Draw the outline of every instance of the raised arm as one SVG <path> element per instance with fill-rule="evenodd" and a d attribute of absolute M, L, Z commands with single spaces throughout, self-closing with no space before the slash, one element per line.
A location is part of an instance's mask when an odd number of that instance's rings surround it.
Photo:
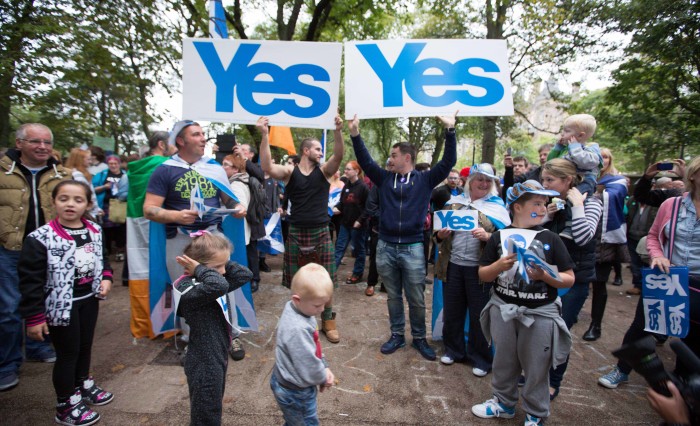
<path fill-rule="evenodd" d="M 334 142 L 334 146 L 333 155 L 320 167 L 326 177 L 329 178 L 333 176 L 339 169 L 341 162 L 342 164 L 344 153 L 344 143 L 342 135 L 342 130 L 343 122 L 340 115 L 336 115 L 335 119 Z"/>
<path fill-rule="evenodd" d="M 353 148 L 358 162 L 363 171 L 372 181 L 376 185 L 380 185 L 384 177 L 388 172 L 382 168 L 373 160 L 360 135 L 359 126 L 359 119 L 356 114 L 352 120 L 348 121 L 348 126 L 353 144 Z"/>
<path fill-rule="evenodd" d="M 436 117 L 439 122 L 441 122 L 445 130 L 445 136 L 446 140 L 445 145 L 445 150 L 442 159 L 433 167 L 431 169 L 429 173 L 431 185 L 435 187 L 448 176 L 450 171 L 456 163 L 456 138 L 455 127 L 458 111 L 452 116 L 440 116 Z"/>
<path fill-rule="evenodd" d="M 256 125 L 262 136 L 260 147 L 260 160 L 261 166 L 264 172 L 274 179 L 281 180 L 287 183 L 293 171 L 293 166 L 279 165 L 273 164 L 271 154 L 269 142 L 269 119 L 266 117 L 260 117 Z"/>

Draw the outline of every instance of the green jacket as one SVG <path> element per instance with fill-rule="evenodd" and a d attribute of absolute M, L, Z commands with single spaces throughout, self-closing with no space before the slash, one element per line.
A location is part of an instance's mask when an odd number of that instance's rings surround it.
<path fill-rule="evenodd" d="M 72 179 L 71 170 L 64 167 L 53 158 L 49 159 L 48 168 L 41 171 L 34 177 L 37 179 L 36 190 L 38 206 L 34 208 L 34 202 L 30 198 L 33 194 L 31 181 L 23 172 L 24 167 L 20 163 L 18 150 L 9 150 L 6 156 L 0 159 L 0 243 L 5 249 L 16 251 L 21 250 L 28 218 L 30 214 L 30 209 L 34 209 L 32 217 L 44 217 L 39 226 L 41 226 L 55 217 L 55 212 L 51 200 L 51 194 L 54 188 L 60 181 Z M 42 216 L 38 213 L 40 208 Z"/>

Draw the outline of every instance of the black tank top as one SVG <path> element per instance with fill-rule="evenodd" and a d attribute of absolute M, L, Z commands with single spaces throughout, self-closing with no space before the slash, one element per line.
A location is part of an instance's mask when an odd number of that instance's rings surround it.
<path fill-rule="evenodd" d="M 291 214 L 288 219 L 289 223 L 303 227 L 316 227 L 324 225 L 329 222 L 328 203 L 330 184 L 319 167 L 315 167 L 313 171 L 306 177 L 300 170 L 299 167 L 295 167 L 287 186 L 286 193 L 291 204 Z"/>

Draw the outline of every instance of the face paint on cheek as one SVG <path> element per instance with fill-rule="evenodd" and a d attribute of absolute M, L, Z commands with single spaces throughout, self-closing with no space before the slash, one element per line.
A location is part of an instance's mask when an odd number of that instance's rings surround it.
<path fill-rule="evenodd" d="M 537 213 L 533 212 L 532 212 L 530 216 L 533 218 L 536 218 L 538 216 Z"/>

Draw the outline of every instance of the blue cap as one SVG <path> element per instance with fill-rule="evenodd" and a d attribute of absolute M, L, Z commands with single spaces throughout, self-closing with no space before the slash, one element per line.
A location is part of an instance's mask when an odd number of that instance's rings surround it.
<path fill-rule="evenodd" d="M 176 146 L 175 142 L 177 137 L 181 132 L 182 130 L 191 125 L 197 124 L 195 121 L 189 120 L 183 120 L 175 123 L 171 132 L 170 132 L 168 141 L 169 145 Z"/>
<path fill-rule="evenodd" d="M 517 183 L 507 190 L 507 196 L 506 205 L 509 206 L 524 194 L 529 193 L 537 195 L 552 196 L 556 196 L 560 195 L 559 192 L 545 189 L 540 183 L 534 180 L 528 180 L 522 183 Z"/>

